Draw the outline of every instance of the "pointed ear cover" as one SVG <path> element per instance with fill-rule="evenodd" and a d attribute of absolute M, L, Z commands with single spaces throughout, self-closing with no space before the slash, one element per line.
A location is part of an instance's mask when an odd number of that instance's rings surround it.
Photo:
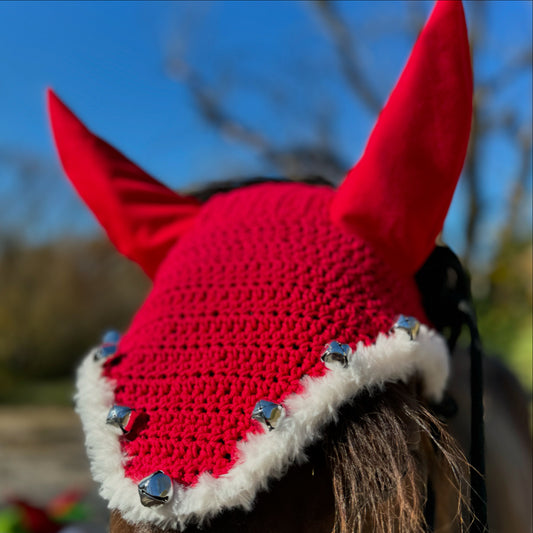
<path fill-rule="evenodd" d="M 332 202 L 331 213 L 333 220 L 364 238 L 395 268 L 405 273 L 413 274 L 418 270 L 435 246 L 435 238 L 441 230 L 464 162 L 469 137 L 472 111 L 472 72 L 465 19 L 461 1 L 439 0 L 417 41 L 401 76 L 379 117 L 370 137 L 363 156 L 348 174 Z"/>
<path fill-rule="evenodd" d="M 201 206 L 194 198 L 180 196 L 154 179 L 114 148 L 88 130 L 52 91 L 48 91 L 48 107 L 54 139 L 63 168 L 76 190 L 96 216 L 118 251 L 139 264 L 149 277 L 153 278 L 160 263 L 170 248 L 192 225 Z"/>

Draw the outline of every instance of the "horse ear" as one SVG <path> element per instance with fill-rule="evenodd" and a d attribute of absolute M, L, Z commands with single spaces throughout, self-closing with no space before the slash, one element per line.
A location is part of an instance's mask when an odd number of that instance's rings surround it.
<path fill-rule="evenodd" d="M 84 125 L 50 89 L 48 95 L 48 107 L 55 144 L 64 170 L 77 191 L 100 222 L 118 251 L 139 264 L 149 277 L 153 278 L 160 263 L 170 248 L 192 225 L 201 206 L 193 197 L 180 196 L 150 176 L 113 147 L 92 133 Z"/>
<path fill-rule="evenodd" d="M 435 246 L 435 240 L 442 228 L 465 158 L 470 130 L 472 111 L 472 73 L 466 25 L 461 1 L 438 0 L 430 17 L 420 35 L 398 82 L 381 113 L 371 134 L 362 157 L 350 171 L 336 193 L 331 206 L 331 215 L 334 221 L 355 232 L 373 245 L 394 268 L 412 275 L 420 268 Z"/>

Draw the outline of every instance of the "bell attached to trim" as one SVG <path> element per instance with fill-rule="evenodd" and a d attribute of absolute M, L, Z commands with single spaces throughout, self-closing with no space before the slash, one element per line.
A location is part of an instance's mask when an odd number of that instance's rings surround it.
<path fill-rule="evenodd" d="M 132 428 L 134 424 L 135 420 L 135 409 L 130 408 L 125 406 L 117 405 L 113 405 L 109 411 L 107 416 L 106 423 L 112 425 L 121 429 L 124 434 L 127 434 Z"/>
<path fill-rule="evenodd" d="M 331 365 L 342 365 L 343 368 L 348 366 L 349 359 L 352 353 L 352 350 L 349 345 L 340 343 L 337 341 L 332 341 L 326 345 L 323 352 L 321 356 L 321 360 L 329 367 Z"/>
<path fill-rule="evenodd" d="M 284 411 L 283 406 L 266 400 L 260 400 L 256 404 L 252 413 L 251 418 L 265 425 L 270 431 L 276 428 L 279 423 Z"/>
<path fill-rule="evenodd" d="M 115 354 L 118 348 L 118 344 L 121 337 L 120 333 L 114 330 L 110 330 L 106 332 L 102 338 L 102 344 L 95 353 L 94 358 L 96 360 L 102 360 L 107 358 Z"/>
<path fill-rule="evenodd" d="M 146 507 L 158 506 L 167 503 L 172 498 L 173 492 L 173 486 L 171 478 L 159 470 L 139 482 L 138 488 L 141 504 Z"/>
<path fill-rule="evenodd" d="M 117 345 L 115 344 L 107 344 L 100 347 L 99 347 L 94 357 L 95 360 L 103 360 L 115 354 L 117 350 Z"/>
<path fill-rule="evenodd" d="M 109 330 L 103 335 L 102 340 L 102 344 L 106 345 L 107 344 L 118 344 L 121 338 L 121 334 L 118 331 L 114 330 Z"/>
<path fill-rule="evenodd" d="M 417 338 L 420 328 L 420 323 L 417 319 L 413 317 L 408 317 L 401 314 L 394 325 L 393 324 L 392 330 L 395 331 L 399 329 L 406 331 L 410 338 L 410 340 L 414 340 Z"/>

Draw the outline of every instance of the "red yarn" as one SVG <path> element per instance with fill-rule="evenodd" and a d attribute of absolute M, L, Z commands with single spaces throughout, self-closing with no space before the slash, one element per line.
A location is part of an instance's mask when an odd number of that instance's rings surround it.
<path fill-rule="evenodd" d="M 332 188 L 288 183 L 267 183 L 218 194 L 205 204 L 194 227 L 176 244 L 159 268 L 151 292 L 120 343 L 118 355 L 105 364 L 105 376 L 115 382 L 115 403 L 132 407 L 147 416 L 134 438 L 123 437 L 122 446 L 129 459 L 125 474 L 136 482 L 160 468 L 179 483 L 190 487 L 204 471 L 217 477 L 227 472 L 235 461 L 237 442 L 263 429 L 249 417 L 260 398 L 281 403 L 286 396 L 299 391 L 302 376 L 320 376 L 327 372 L 319 357 L 325 344 L 334 339 L 354 345 L 359 341 L 371 344 L 379 332 L 387 332 L 400 312 L 426 320 L 413 278 L 391 271 L 359 237 L 332 225 L 328 209 L 334 193 Z"/>
<path fill-rule="evenodd" d="M 193 198 L 177 194 L 149 175 L 113 147 L 92 133 L 50 89 L 47 96 L 53 134 L 62 165 L 69 179 L 103 226 L 116 248 L 127 257 L 138 263 L 149 277 L 153 278 L 160 263 L 174 243 L 191 226 L 200 207 Z"/>
<path fill-rule="evenodd" d="M 472 78 L 465 22 L 461 2 L 439 1 L 370 137 L 364 155 L 336 192 L 328 187 L 286 183 L 257 184 L 214 196 L 202 206 L 193 198 L 175 194 L 90 131 L 51 92 L 48 99 L 55 140 L 66 173 L 108 233 L 118 250 L 138 263 L 154 281 L 153 288 L 120 343 L 117 354 L 104 362 L 104 375 L 114 389 L 114 403 L 135 408 L 137 417 L 132 433 L 119 438 L 126 458 L 125 475 L 135 482 L 161 469 L 181 486 L 190 487 L 207 471 L 216 478 L 228 473 L 238 458 L 238 443 L 265 429 L 250 418 L 254 407 L 262 398 L 291 407 L 286 397 L 301 391 L 304 376 L 319 377 L 328 372 L 319 357 L 325 344 L 335 340 L 355 346 L 361 341 L 366 346 L 388 331 L 400 313 L 427 323 L 413 275 L 430 254 L 442 225 L 465 157 L 471 117 Z M 108 396 L 93 399 L 94 382 L 81 383 L 77 407 L 87 416 L 94 463 L 112 446 L 95 452 L 101 435 L 90 417 L 107 408 Z M 231 498 L 211 506 L 204 503 L 180 515 L 180 519 L 236 504 Z M 112 503 L 129 519 L 150 518 L 151 514 L 130 509 L 130 503 Z M 131 485 L 104 481 L 105 496 L 121 496 L 119 486 L 131 491 Z M 95 465 L 100 482 L 106 476 L 108 465 Z M 88 358 L 94 365 L 84 375 L 100 374 L 100 364 Z M 237 503 L 244 504 L 248 494 L 242 494 Z M 444 380 L 448 369 L 437 368 Z"/>
<path fill-rule="evenodd" d="M 379 251 L 390 265 L 412 275 L 420 268 L 434 248 L 435 239 L 441 230 L 463 165 L 468 143 L 472 113 L 472 75 L 467 30 L 461 2 L 444 0 L 438 2 L 420 35 L 399 80 L 380 114 L 361 159 L 348 174 L 332 204 L 332 217 L 347 228 L 351 228 Z"/>

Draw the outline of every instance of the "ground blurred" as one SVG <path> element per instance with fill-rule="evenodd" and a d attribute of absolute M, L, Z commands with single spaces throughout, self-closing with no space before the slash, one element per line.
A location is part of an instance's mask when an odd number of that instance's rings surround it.
<path fill-rule="evenodd" d="M 88 533 L 103 533 L 106 529 L 108 513 L 104 502 L 97 494 L 97 488 L 90 476 L 89 467 L 84 448 L 81 426 L 77 416 L 71 408 L 59 406 L 1 406 L 0 414 L 0 477 L 3 481 L 0 485 L 0 502 L 6 502 L 13 498 L 22 499 L 38 507 L 44 507 L 54 498 L 67 491 L 76 490 L 83 494 L 82 503 L 88 507 L 89 517 L 82 530 Z"/>

